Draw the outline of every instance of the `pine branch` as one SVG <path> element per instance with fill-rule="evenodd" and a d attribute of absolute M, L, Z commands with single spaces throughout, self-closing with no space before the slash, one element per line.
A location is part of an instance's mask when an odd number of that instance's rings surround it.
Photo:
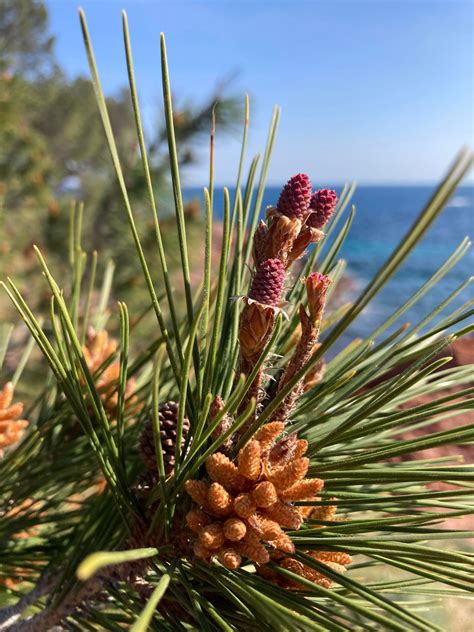
<path fill-rule="evenodd" d="M 6 445 L 0 460 L 1 551 L 0 592 L 7 600 L 20 599 L 0 611 L 0 630 L 44 631 L 61 624 L 76 629 L 148 629 L 257 630 L 440 629 L 421 616 L 428 600 L 471 592 L 472 555 L 458 543 L 473 535 L 458 522 L 473 512 L 473 473 L 460 456 L 474 441 L 473 423 L 455 423 L 473 408 L 472 366 L 451 366 L 451 347 L 472 331 L 470 302 L 452 311 L 453 301 L 469 286 L 467 280 L 439 298 L 433 310 L 414 324 L 400 324 L 400 318 L 445 277 L 469 250 L 465 239 L 439 269 L 364 339 L 358 339 L 333 355 L 334 346 L 415 248 L 471 166 L 471 156 L 462 151 L 424 209 L 357 300 L 331 311 L 329 301 L 347 266 L 339 257 L 356 211 L 347 212 L 355 186 L 345 186 L 340 195 L 326 189 L 314 190 L 306 174 L 292 176 L 263 218 L 261 210 L 280 112 L 275 108 L 258 177 L 258 157 L 254 157 L 244 178 L 250 109 L 247 97 L 235 198 L 225 188 L 221 254 L 218 269 L 213 271 L 214 139 L 219 130 L 218 108 L 198 113 L 186 131 L 172 107 L 166 46 L 161 38 L 163 93 L 176 215 L 177 247 L 181 285 L 174 289 L 164 234 L 152 181 L 153 167 L 144 137 L 126 15 L 123 20 L 126 60 L 145 190 L 151 210 L 164 288 L 159 295 L 140 232 L 124 161 L 112 127 L 111 108 L 103 93 L 83 11 L 79 15 L 99 111 L 147 292 L 148 305 L 136 315 L 121 301 L 114 313 L 108 307 L 114 283 L 114 264 L 108 263 L 98 290 L 99 253 L 88 257 L 82 245 L 83 206 L 72 207 L 66 269 L 57 278 L 42 253 L 36 252 L 50 298 L 48 318 L 37 317 L 13 280 L 3 286 L 32 336 L 16 369 L 0 386 L 0 438 Z M 192 249 L 180 182 L 180 138 L 211 127 L 211 151 L 206 206 L 203 283 L 198 289 L 191 285 Z M 50 372 L 24 407 L 14 397 L 14 386 L 22 387 L 24 367 L 37 360 L 29 354 L 36 343 Z M 156 317 L 158 332 L 141 345 L 136 342 L 149 312 Z M 6 355 L 10 330 L 0 334 L 0 360 Z M 451 446 L 447 456 L 422 450 Z M 118 339 L 112 336 L 113 321 L 118 321 Z M 384 578 L 389 568 L 403 574 Z"/>

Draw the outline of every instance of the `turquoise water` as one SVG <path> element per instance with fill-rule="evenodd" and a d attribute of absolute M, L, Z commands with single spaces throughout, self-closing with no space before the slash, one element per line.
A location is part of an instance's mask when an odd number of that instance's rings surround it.
<path fill-rule="evenodd" d="M 352 201 L 356 207 L 356 215 L 349 235 L 340 254 L 347 262 L 347 274 L 351 282 L 348 290 L 352 299 L 364 288 L 405 234 L 433 192 L 433 186 L 358 186 Z M 403 265 L 370 305 L 358 318 L 347 333 L 345 341 L 356 336 L 366 336 L 426 281 L 449 256 L 466 235 L 472 237 L 474 233 L 474 186 L 460 187 L 444 210 Z M 408 322 L 415 324 L 440 303 L 474 272 L 474 256 L 471 248 L 468 253 L 444 279 L 403 316 L 401 323 Z M 440 314 L 441 318 L 474 297 L 469 286 Z M 266 192 L 263 207 L 277 202 L 279 187 L 269 187 Z M 215 193 L 216 216 L 222 214 L 222 191 L 217 189 Z M 196 189 L 187 191 L 189 196 L 199 193 Z M 332 187 L 339 191 L 342 187 Z"/>

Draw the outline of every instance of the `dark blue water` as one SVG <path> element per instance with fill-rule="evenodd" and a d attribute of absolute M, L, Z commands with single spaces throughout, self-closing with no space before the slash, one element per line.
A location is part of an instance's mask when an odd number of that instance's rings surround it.
<path fill-rule="evenodd" d="M 350 280 L 349 298 L 353 300 L 371 279 L 406 233 L 430 197 L 434 187 L 426 186 L 358 186 L 352 201 L 356 208 L 356 214 L 348 237 L 340 254 L 348 263 L 346 273 Z M 356 336 L 367 336 L 428 279 L 450 255 L 466 235 L 472 237 L 474 233 L 474 186 L 460 187 L 444 210 L 394 276 L 352 325 L 346 336 L 345 342 Z M 472 250 L 426 295 L 404 315 L 399 325 L 405 322 L 417 323 L 441 302 L 474 272 L 474 255 Z M 469 286 L 446 309 L 439 317 L 442 318 L 474 297 Z M 266 192 L 263 207 L 277 203 L 279 188 L 269 187 Z M 215 196 L 216 215 L 222 214 L 222 191 L 216 189 Z M 349 214 L 350 205 L 345 212 L 345 217 Z M 198 194 L 196 189 L 189 193 Z M 334 187 L 339 192 L 342 187 Z"/>

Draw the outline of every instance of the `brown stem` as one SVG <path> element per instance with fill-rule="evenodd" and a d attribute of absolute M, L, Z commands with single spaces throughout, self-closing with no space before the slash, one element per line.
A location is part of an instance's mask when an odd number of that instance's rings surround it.
<path fill-rule="evenodd" d="M 15 604 L 1 609 L 0 612 L 0 630 L 1 632 L 12 629 L 13 624 L 17 622 L 24 610 L 50 591 L 50 590 L 54 585 L 54 581 L 50 575 L 45 574 L 41 577 L 36 585 L 29 593 L 24 596 Z"/>
<path fill-rule="evenodd" d="M 99 595 L 109 581 L 116 577 L 117 573 L 117 567 L 111 567 L 110 569 L 106 569 L 101 575 L 97 575 L 85 582 L 78 588 L 72 591 L 64 598 L 62 602 L 55 607 L 49 605 L 39 613 L 5 628 L 9 632 L 46 632 L 62 622 L 78 608 L 83 604 L 90 601 Z M 129 570 L 129 565 L 123 565 L 127 567 L 127 574 Z"/>
<path fill-rule="evenodd" d="M 241 404 L 238 411 L 239 414 L 243 413 L 248 405 L 252 398 L 255 398 L 257 404 L 254 411 L 245 424 L 241 428 L 239 432 L 242 433 L 246 431 L 252 424 L 256 418 L 258 410 L 258 405 L 262 397 L 262 386 L 264 375 L 264 367 L 262 366 L 253 382 L 250 386 Z M 256 364 L 254 363 L 241 357 L 240 368 L 240 373 L 249 376 Z"/>
<path fill-rule="evenodd" d="M 99 597 L 100 593 L 113 581 L 127 580 L 132 572 L 137 576 L 142 575 L 147 566 L 147 560 L 139 560 L 134 562 L 126 562 L 122 564 L 106 567 L 101 573 L 94 576 L 69 592 L 59 604 L 49 604 L 41 612 L 26 619 L 18 621 L 19 617 L 26 607 L 51 590 L 55 584 L 50 580 L 43 586 L 38 583 L 37 590 L 33 590 L 29 600 L 23 599 L 17 606 L 17 611 L 21 603 L 20 613 L 15 612 L 15 618 L 6 620 L 0 627 L 1 632 L 47 632 L 61 623 L 76 610 L 87 605 Z"/>
<path fill-rule="evenodd" d="M 306 313 L 302 305 L 300 307 L 300 317 L 302 329 L 301 336 L 293 355 L 290 360 L 280 379 L 278 386 L 277 393 L 281 391 L 308 362 L 311 357 L 319 335 L 319 322 L 315 324 L 311 320 Z M 293 388 L 274 413 L 270 421 L 279 421 L 286 422 L 293 408 L 296 401 L 303 389 L 303 381 L 299 381 Z"/>

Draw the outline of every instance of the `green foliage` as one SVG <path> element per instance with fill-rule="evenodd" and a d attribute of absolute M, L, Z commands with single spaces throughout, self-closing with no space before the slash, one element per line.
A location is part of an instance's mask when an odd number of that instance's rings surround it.
<path fill-rule="evenodd" d="M 34 78 L 50 73 L 55 64 L 52 52 L 54 40 L 47 31 L 48 16 L 44 3 L 38 0 L 3 0 L 0 9 L 0 39 L 2 54 L 0 69 L 2 73 L 9 72 L 15 75 L 20 74 Z"/>
<path fill-rule="evenodd" d="M 50 296 L 50 321 L 43 327 L 11 279 L 4 286 L 42 353 L 48 368 L 42 389 L 27 405 L 28 420 L 36 420 L 24 441 L 0 461 L 0 495 L 6 516 L 0 527 L 3 576 L 25 578 L 4 596 L 12 604 L 0 612 L 0 630 L 42 629 L 81 591 L 81 581 L 96 571 L 107 578 L 107 602 L 85 596 L 65 612 L 70 629 L 139 630 L 439 630 L 428 611 L 445 595 L 466 599 L 472 591 L 472 554 L 461 543 L 473 534 L 451 526 L 453 520 L 472 513 L 474 472 L 458 459 L 424 458 L 420 451 L 433 446 L 473 444 L 474 424 L 456 427 L 456 415 L 473 409 L 470 367 L 447 368 L 438 354 L 449 344 L 472 330 L 470 303 L 450 315 L 446 310 L 459 288 L 422 321 L 387 335 L 385 331 L 454 267 L 470 245 L 465 240 L 439 270 L 366 339 L 356 341 L 329 359 L 325 378 L 299 398 L 290 428 L 309 440 L 310 473 L 325 480 L 320 506 L 332 505 L 336 496 L 342 521 L 317 521 L 294 532 L 295 558 L 325 574 L 335 583 L 329 590 L 275 566 L 276 571 L 305 585 L 306 590 L 288 591 L 262 578 L 250 563 L 235 571 L 182 556 L 169 539 L 180 523 L 185 481 L 201 472 L 205 459 L 253 414 L 253 403 L 243 412 L 240 407 L 262 363 L 270 360 L 274 372 L 288 360 L 288 343 L 296 328 L 298 304 L 305 301 L 299 279 L 313 268 L 329 273 L 336 287 L 345 263 L 337 257 L 356 209 L 345 215 L 354 188 L 345 187 L 328 231 L 335 238 L 316 247 L 302 267 L 288 296 L 287 319 L 280 318 L 252 374 L 237 380 L 239 297 L 249 285 L 250 244 L 260 212 L 279 116 L 275 109 L 257 179 L 257 157 L 252 160 L 244 183 L 249 106 L 246 100 L 242 152 L 234 201 L 224 192 L 224 225 L 219 269 L 214 273 L 211 264 L 213 190 L 211 158 L 209 189 L 204 191 L 207 221 L 201 244 L 205 252 L 202 287 L 193 292 L 190 282 L 189 223 L 183 209 L 177 141 L 164 36 L 161 42 L 164 105 L 185 308 L 178 308 L 168 266 L 170 251 L 162 241 L 150 158 L 146 152 L 133 72 L 131 48 L 125 15 L 124 30 L 131 92 L 148 209 L 153 220 L 160 273 L 149 263 L 128 178 L 128 163 L 122 159 L 107 100 L 103 94 L 83 13 L 81 21 L 97 102 L 123 204 L 121 221 L 127 218 L 149 296 L 148 303 L 157 330 L 144 351 L 133 347 L 142 322 L 121 303 L 118 308 L 120 337 L 117 420 L 113 424 L 96 385 L 108 362 L 91 373 L 81 348 L 90 324 L 105 325 L 112 268 L 106 274 L 97 308 L 90 305 L 95 286 L 95 259 L 88 259 L 81 242 L 81 210 L 74 213 L 69 244 L 70 276 L 53 276 L 46 256 L 36 251 Z M 335 343 L 388 281 L 424 235 L 472 164 L 472 157 L 463 150 L 400 243 L 354 303 L 333 314 L 325 324 L 322 344 L 311 360 L 265 408 L 239 444 L 267 420 L 298 380 L 334 348 Z M 150 494 L 153 518 L 144 530 L 160 544 L 150 548 L 134 540 L 134 527 L 145 519 L 136 482 L 141 468 L 135 447 L 145 417 L 151 414 L 157 435 L 159 403 L 173 398 L 181 403 L 176 434 L 182 434 L 184 413 L 190 420 L 190 435 L 184 450 L 177 440 L 175 474 L 165 480 L 160 443 L 156 442 L 159 480 Z M 308 550 L 347 551 L 356 559 L 345 576 L 307 556 Z M 114 571 L 147 559 L 150 594 L 144 596 Z M 216 440 L 211 435 L 227 412 L 236 416 L 234 426 Z M 209 423 L 209 407 L 215 394 L 226 400 L 225 408 Z M 133 408 L 126 384 L 133 378 L 141 412 Z M 454 421 L 450 430 L 433 431 L 432 424 L 447 417 Z M 403 406 L 428 393 L 430 402 L 408 408 Z M 103 477 L 108 484 L 101 494 L 95 486 Z M 420 428 L 424 432 L 412 439 L 409 433 Z M 442 322 L 432 320 L 442 312 Z"/>

